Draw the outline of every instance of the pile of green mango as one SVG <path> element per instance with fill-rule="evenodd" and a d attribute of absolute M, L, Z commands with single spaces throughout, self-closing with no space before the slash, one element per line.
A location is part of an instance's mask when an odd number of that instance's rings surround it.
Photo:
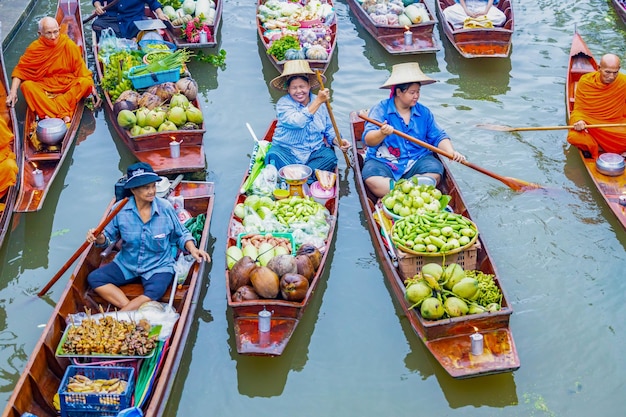
<path fill-rule="evenodd" d="M 452 263 L 444 267 L 436 262 L 423 265 L 419 273 L 405 281 L 405 299 L 411 304 L 411 308 L 418 308 L 422 317 L 428 320 L 436 320 L 474 314 L 499 311 L 501 309 L 502 297 L 501 291 L 494 281 L 494 276 L 477 270 L 465 270 L 458 264 Z"/>

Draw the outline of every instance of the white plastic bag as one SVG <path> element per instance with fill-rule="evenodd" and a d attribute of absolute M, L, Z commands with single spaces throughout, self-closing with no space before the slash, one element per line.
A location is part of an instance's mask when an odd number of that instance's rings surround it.
<path fill-rule="evenodd" d="M 188 274 L 191 267 L 195 261 L 195 258 L 191 255 L 185 255 L 181 252 L 174 266 L 175 272 L 176 281 L 175 281 L 174 285 L 182 284 L 186 279 Z"/>

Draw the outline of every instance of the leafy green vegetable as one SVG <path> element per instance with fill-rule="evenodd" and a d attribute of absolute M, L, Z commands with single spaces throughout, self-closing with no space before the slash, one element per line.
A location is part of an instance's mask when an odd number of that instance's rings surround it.
<path fill-rule="evenodd" d="M 207 54 L 200 50 L 196 55 L 195 58 L 197 61 L 204 62 L 208 63 L 223 70 L 225 69 L 226 65 L 226 51 L 221 48 L 218 54 Z"/>
<path fill-rule="evenodd" d="M 267 152 L 271 146 L 270 142 L 263 140 L 258 143 L 255 147 L 251 161 L 251 165 L 250 171 L 248 177 L 240 189 L 240 193 L 243 194 L 247 192 L 252 185 L 254 181 L 265 166 L 265 159 Z"/>
<path fill-rule="evenodd" d="M 300 50 L 300 45 L 299 41 L 295 36 L 287 35 L 273 42 L 267 51 L 268 54 L 273 56 L 280 61 L 284 60 L 285 52 L 290 49 L 295 49 Z"/>

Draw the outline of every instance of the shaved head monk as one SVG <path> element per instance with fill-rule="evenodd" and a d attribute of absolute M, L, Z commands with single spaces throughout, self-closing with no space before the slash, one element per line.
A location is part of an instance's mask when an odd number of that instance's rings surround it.
<path fill-rule="evenodd" d="M 17 91 L 20 87 L 29 109 L 34 112 L 41 119 L 48 117 L 53 118 L 60 118 L 69 122 L 80 100 L 95 91 L 92 73 L 87 67 L 80 48 L 65 34 L 61 34 L 57 21 L 50 17 L 44 17 L 39 21 L 38 30 L 39 38 L 29 45 L 12 72 L 12 81 L 10 90 L 6 100 L 7 105 L 14 106 L 18 99 Z"/>
<path fill-rule="evenodd" d="M 597 159 L 601 151 L 622 154 L 626 152 L 626 127 L 602 128 L 593 128 L 587 129 L 587 124 L 626 123 L 626 75 L 620 72 L 621 63 L 619 56 L 612 54 L 607 54 L 602 57 L 597 71 L 583 75 L 578 82 L 575 93 L 574 109 L 570 117 L 570 123 L 574 129 L 569 132 L 567 139 L 569 143 L 576 146 L 582 150 L 586 157 Z"/>

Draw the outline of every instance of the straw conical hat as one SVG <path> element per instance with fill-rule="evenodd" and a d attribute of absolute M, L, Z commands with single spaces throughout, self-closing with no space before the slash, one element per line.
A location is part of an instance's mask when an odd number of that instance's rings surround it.
<path fill-rule="evenodd" d="M 410 63 L 406 63 L 393 65 L 391 74 L 387 81 L 379 88 L 384 89 L 391 88 L 396 85 L 408 83 L 419 83 L 423 85 L 431 84 L 437 81 L 425 75 L 420 68 L 418 62 L 412 62 Z"/>
<path fill-rule="evenodd" d="M 287 91 L 287 87 L 286 83 L 289 78 L 295 75 L 303 75 L 308 77 L 311 88 L 314 89 L 318 88 L 320 85 L 315 74 L 310 67 L 308 61 L 304 60 L 286 60 L 282 74 L 271 81 L 271 86 L 279 90 Z M 322 74 L 322 80 L 325 81 L 325 78 Z"/>

